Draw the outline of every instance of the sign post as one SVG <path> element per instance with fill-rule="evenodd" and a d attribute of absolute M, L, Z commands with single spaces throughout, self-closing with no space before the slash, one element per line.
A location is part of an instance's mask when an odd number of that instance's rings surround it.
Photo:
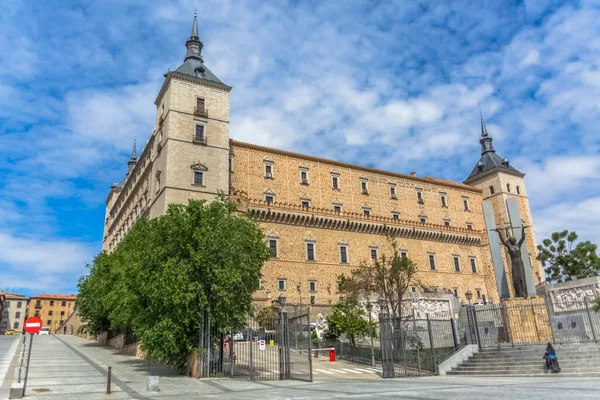
<path fill-rule="evenodd" d="M 259 343 L 259 349 L 261 350 L 265 350 L 265 346 L 266 348 L 265 343 L 266 345 L 265 341 L 266 340 L 260 340 Z"/>
<path fill-rule="evenodd" d="M 27 332 L 30 334 L 30 339 L 28 353 L 27 363 L 24 382 L 22 396 L 25 397 L 28 374 L 31 354 L 33 336 L 41 330 L 42 326 L 42 320 L 35 316 L 27 319 L 24 324 L 25 330 Z"/>

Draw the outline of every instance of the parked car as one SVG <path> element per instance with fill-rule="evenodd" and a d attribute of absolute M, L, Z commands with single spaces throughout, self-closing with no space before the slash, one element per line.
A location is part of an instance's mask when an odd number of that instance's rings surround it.
<path fill-rule="evenodd" d="M 7 329 L 9 330 L 6 330 L 4 334 L 7 335 L 15 335 L 16 333 L 16 331 L 11 329 Z"/>
<path fill-rule="evenodd" d="M 40 331 L 37 333 L 40 335 L 49 335 L 50 333 L 50 328 L 46 327 L 42 327 Z"/>

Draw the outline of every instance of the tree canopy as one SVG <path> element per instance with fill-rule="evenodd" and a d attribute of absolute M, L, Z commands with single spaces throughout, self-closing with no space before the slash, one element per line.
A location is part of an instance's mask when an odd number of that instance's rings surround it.
<path fill-rule="evenodd" d="M 235 204 L 221 196 L 210 204 L 204 201 L 190 201 L 188 205 L 170 205 L 165 215 L 152 219 L 139 219 L 113 253 L 100 253 L 89 267 L 89 274 L 80 279 L 78 300 L 80 316 L 87 322 L 90 333 L 97 333 L 111 329 L 130 328 L 141 341 L 150 358 L 182 369 L 190 353 L 198 348 L 198 328 L 207 309 L 212 321 L 218 321 L 221 329 L 226 331 L 242 323 L 244 317 L 252 308 L 251 295 L 258 288 L 263 264 L 270 256 L 263 234 L 257 223 L 236 212 Z"/>
<path fill-rule="evenodd" d="M 575 244 L 578 238 L 576 232 L 565 231 L 552 233 L 551 237 L 543 240 L 542 244 L 537 246 L 538 252 L 537 258 L 542 264 L 545 270 L 546 275 L 553 281 L 560 282 L 567 281 L 572 279 L 589 277 L 598 275 L 600 271 L 600 259 L 597 253 L 597 245 L 587 241 Z"/>
<path fill-rule="evenodd" d="M 345 298 L 333 306 L 333 312 L 326 318 L 328 326 L 328 332 L 327 336 L 330 338 L 336 338 L 344 334 L 349 338 L 353 346 L 355 345 L 355 340 L 361 338 L 369 336 L 375 329 L 375 323 L 369 324 L 365 310 L 353 299 L 349 298 Z"/>
<path fill-rule="evenodd" d="M 386 301 L 389 314 L 400 317 L 402 313 L 402 302 L 409 287 L 415 283 L 416 266 L 408 257 L 403 257 L 396 241 L 392 236 L 387 238 L 391 248 L 391 254 L 387 255 L 384 253 L 378 258 L 369 262 L 362 262 L 358 268 L 351 271 L 351 276 L 339 275 L 338 280 L 339 291 L 354 302 L 358 302 L 363 298 L 367 298 L 373 294 Z"/>

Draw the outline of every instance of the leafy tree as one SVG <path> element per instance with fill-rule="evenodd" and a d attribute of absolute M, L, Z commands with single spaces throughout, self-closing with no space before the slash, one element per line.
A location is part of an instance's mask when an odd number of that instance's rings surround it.
<path fill-rule="evenodd" d="M 349 298 L 347 298 L 337 303 L 333 306 L 333 312 L 326 318 L 328 326 L 328 338 L 337 338 L 343 334 L 350 338 L 352 345 L 355 346 L 355 340 L 358 338 L 368 337 L 375 328 L 375 323 L 369 324 L 365 310 L 359 306 L 357 302 Z"/>
<path fill-rule="evenodd" d="M 279 303 L 274 303 L 269 306 L 264 307 L 258 311 L 257 315 L 256 315 L 255 319 L 258 325 L 267 329 L 273 329 L 278 321 L 281 308 Z"/>
<path fill-rule="evenodd" d="M 397 243 L 393 237 L 388 237 L 388 241 L 392 250 L 390 255 L 383 254 L 380 258 L 371 262 L 362 262 L 359 268 L 352 271 L 350 278 L 344 275 L 338 276 L 338 283 L 339 291 L 349 298 L 356 302 L 365 297 L 375 294 L 386 301 L 388 313 L 400 317 L 402 313 L 401 303 L 410 287 L 415 281 L 416 267 L 410 259 L 402 256 Z"/>
<path fill-rule="evenodd" d="M 82 328 L 86 332 L 95 335 L 108 331 L 111 325 L 109 318 L 110 308 L 108 301 L 108 295 L 112 288 L 110 255 L 104 252 L 100 252 L 94 259 L 93 263 L 86 266 L 89 270 L 89 275 L 81 277 L 79 281 L 79 293 L 77 299 L 77 305 L 79 314 L 89 322 Z"/>
<path fill-rule="evenodd" d="M 236 212 L 235 205 L 223 197 L 209 203 L 202 201 L 190 201 L 188 205 L 170 205 L 165 215 L 150 220 L 140 219 L 112 254 L 108 255 L 110 275 L 102 274 L 92 266 L 89 275 L 81 280 L 80 289 L 87 296 L 98 293 L 98 301 L 108 305 L 97 312 L 90 306 L 79 312 L 91 326 L 104 327 L 106 312 L 112 328 L 130 327 L 152 359 L 183 369 L 190 354 L 197 350 L 199 326 L 207 314 L 224 332 L 241 324 L 246 314 L 251 311 L 251 295 L 258 288 L 262 265 L 269 257 L 269 250 L 264 241 L 264 236 L 257 223 Z"/>
<path fill-rule="evenodd" d="M 552 233 L 551 238 L 543 240 L 542 244 L 537 246 L 538 252 L 537 258 L 542 264 L 548 277 L 553 281 L 560 282 L 567 281 L 575 278 L 583 278 L 593 276 L 597 276 L 600 271 L 600 259 L 597 253 L 597 245 L 588 241 L 579 243 L 575 246 L 575 242 L 578 238 L 576 232 L 565 231 Z"/>

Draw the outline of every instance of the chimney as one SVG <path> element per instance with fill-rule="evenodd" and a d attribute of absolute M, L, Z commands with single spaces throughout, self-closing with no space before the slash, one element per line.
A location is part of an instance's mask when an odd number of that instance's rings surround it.
<path fill-rule="evenodd" d="M 410 173 L 410 176 L 412 176 L 416 177 L 416 171 L 415 173 L 414 171 Z"/>

